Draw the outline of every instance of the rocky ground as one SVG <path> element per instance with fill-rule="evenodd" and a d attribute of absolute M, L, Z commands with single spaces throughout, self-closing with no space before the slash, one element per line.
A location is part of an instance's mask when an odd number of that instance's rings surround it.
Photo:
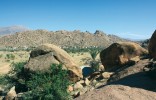
<path fill-rule="evenodd" d="M 131 59 L 131 54 L 130 56 L 126 56 L 133 53 L 131 52 L 127 52 L 126 47 L 123 48 L 125 49 L 120 49 L 124 46 L 119 47 L 121 46 L 114 47 L 114 48 L 110 46 L 110 47 L 106 49 L 106 50 L 110 48 L 111 47 L 111 51 L 110 49 L 109 52 L 113 51 L 115 49 L 119 50 L 119 56 L 118 53 L 115 53 L 115 56 L 111 58 L 113 58 L 118 57 L 115 59 L 111 59 L 108 61 L 113 63 L 111 64 L 112 67 L 116 67 L 115 71 L 114 69 L 114 74 L 110 77 L 106 84 L 97 88 L 92 91 L 90 91 L 81 96 L 78 97 L 74 100 L 156 100 L 156 79 L 155 75 L 156 69 L 156 64 L 155 60 L 156 56 L 156 51 L 155 53 L 156 47 L 155 48 L 156 40 L 155 42 L 156 36 L 156 30 L 149 41 L 148 51 L 149 49 L 149 55 L 140 56 L 139 58 L 135 59 L 133 63 L 129 63 L 129 58 L 128 60 L 124 60 L 130 57 Z M 104 59 L 103 60 L 111 56 L 108 56 L 103 55 L 99 57 L 103 57 L 104 56 Z M 102 61 L 105 66 L 105 64 L 107 65 L 110 63 L 103 61 Z M 115 66 L 113 65 L 112 64 L 114 64 L 113 61 L 115 61 L 118 66 Z M 130 50 L 133 51 L 134 48 Z M 106 52 L 105 50 L 101 52 Z M 138 54 L 136 53 L 132 52 L 134 53 L 132 54 Z M 124 64 L 121 62 L 124 61 Z M 107 54 L 109 55 L 108 51 Z M 127 47 L 130 48 L 130 46 Z M 125 53 L 120 53 L 123 52 Z"/>
<path fill-rule="evenodd" d="M 149 71 L 150 70 L 146 67 L 149 66 L 152 61 L 148 59 L 144 59 L 142 60 L 141 60 L 134 65 L 130 66 L 126 66 L 119 70 L 117 70 L 114 74 L 113 73 L 109 79 L 105 79 L 105 82 L 97 87 L 93 87 L 96 89 L 88 92 L 81 96 L 75 99 L 78 100 L 155 100 L 156 90 L 156 80 L 153 79 L 148 76 L 147 71 Z M 101 81 L 97 82 L 100 83 L 100 82 Z M 145 99 L 142 99 L 143 98 Z"/>
<path fill-rule="evenodd" d="M 135 88 L 127 86 L 121 85 L 108 85 L 103 88 L 97 89 L 87 93 L 75 99 L 76 100 L 156 100 L 156 93 L 151 91 L 146 90 L 138 88 Z"/>
<path fill-rule="evenodd" d="M 69 77 L 73 84 L 69 85 L 67 90 L 70 94 L 75 100 L 156 100 L 156 77 L 151 77 L 151 73 L 156 76 L 155 74 L 156 70 L 156 51 L 155 53 L 156 47 L 155 48 L 156 40 L 156 31 L 155 31 L 150 41 L 149 40 L 149 45 L 148 50 L 144 49 L 139 45 L 135 43 L 130 42 L 118 43 L 113 43 L 107 48 L 101 51 L 97 58 L 92 60 L 101 60 L 102 65 L 100 66 L 106 67 L 101 70 L 97 70 L 85 76 L 83 72 L 85 67 L 81 68 L 80 66 L 86 63 L 89 59 L 83 59 L 88 57 L 91 59 L 91 56 L 84 54 L 79 53 L 76 57 L 73 53 L 69 54 L 59 47 L 52 44 L 46 44 L 39 46 L 30 52 L 30 56 L 23 68 L 27 73 L 31 73 L 40 70 L 41 72 L 48 71 L 50 64 L 62 64 L 64 69 L 69 71 Z M 10 89 L 11 90 L 6 92 L 5 98 L 11 98 L 10 100 L 17 98 L 23 93 L 16 94 L 15 86 Z M 98 31 L 93 35 L 99 36 L 104 35 Z M 68 34 L 68 32 L 64 31 L 59 31 L 58 34 Z M 85 57 L 78 59 L 80 55 L 85 55 Z M 6 53 L 5 60 L 8 61 L 7 55 Z M 21 36 L 18 32 L 16 35 Z M 85 35 L 82 32 L 81 35 Z M 6 68 L 6 65 L 2 66 Z M 78 30 L 74 32 L 79 32 Z"/>

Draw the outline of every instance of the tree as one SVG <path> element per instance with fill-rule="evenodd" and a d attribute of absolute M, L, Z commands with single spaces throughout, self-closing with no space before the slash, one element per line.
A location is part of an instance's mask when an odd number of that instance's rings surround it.
<path fill-rule="evenodd" d="M 98 71 L 99 69 L 99 63 L 100 62 L 96 61 L 97 54 L 98 56 L 99 51 L 95 49 L 91 50 L 89 51 L 91 52 L 89 52 L 92 58 L 92 61 L 90 63 L 91 68 L 95 71 Z"/>
<path fill-rule="evenodd" d="M 18 93 L 20 92 L 24 92 L 23 96 L 22 94 L 22 99 L 34 100 L 69 100 L 70 98 L 70 96 L 68 92 L 67 93 L 67 89 L 70 84 L 69 78 L 67 70 L 63 70 L 62 67 L 62 65 L 52 64 L 47 72 L 41 72 L 41 71 L 29 73 L 28 72 L 24 70 L 24 67 L 25 63 L 14 63 L 12 66 L 11 77 L 10 75 L 7 77 L 10 83 L 10 84 L 15 85 L 17 94 Z"/>

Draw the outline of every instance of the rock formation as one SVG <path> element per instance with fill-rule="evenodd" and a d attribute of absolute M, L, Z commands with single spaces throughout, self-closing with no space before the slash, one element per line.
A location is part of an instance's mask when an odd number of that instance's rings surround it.
<path fill-rule="evenodd" d="M 148 48 L 150 56 L 153 58 L 156 58 L 156 30 L 155 30 L 150 40 Z"/>
<path fill-rule="evenodd" d="M 125 65 L 126 64 L 132 63 L 135 62 L 134 59 L 135 61 L 134 57 L 139 56 L 146 55 L 148 53 L 147 50 L 146 50 L 139 45 L 135 43 L 131 42 L 122 42 L 120 43 L 115 43 L 110 46 L 104 50 L 100 53 L 100 58 L 102 63 L 105 68 L 106 71 L 110 71 L 120 68 L 120 67 Z"/>
<path fill-rule="evenodd" d="M 109 85 L 107 86 L 103 87 L 105 88 L 96 89 L 92 91 L 88 92 L 81 96 L 75 99 L 76 100 L 156 100 L 156 93 L 151 91 L 146 90 L 138 88 L 133 88 L 128 86 L 118 85 Z"/>
<path fill-rule="evenodd" d="M 14 88 L 13 86 L 7 94 L 5 98 L 5 100 L 15 100 L 15 98 L 17 95 L 15 89 L 15 85 Z"/>
<path fill-rule="evenodd" d="M 48 68 L 49 70 L 51 64 L 62 64 L 64 69 L 68 70 L 70 71 L 72 75 L 71 74 L 71 78 L 77 77 L 82 78 L 82 72 L 80 68 L 78 68 L 78 66 L 74 61 L 72 58 L 67 52 L 52 44 L 46 44 L 42 45 L 38 47 L 30 53 L 30 57 L 28 62 L 25 66 L 25 69 L 32 71 L 48 71 Z"/>

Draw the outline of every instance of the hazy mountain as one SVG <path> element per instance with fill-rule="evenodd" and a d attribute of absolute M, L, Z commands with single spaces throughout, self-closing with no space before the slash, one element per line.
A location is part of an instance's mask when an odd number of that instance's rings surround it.
<path fill-rule="evenodd" d="M 128 41 L 126 40 L 121 38 L 114 35 L 108 35 L 101 31 L 98 31 L 98 29 L 95 33 L 83 32 L 77 30 L 73 31 L 66 31 L 64 30 L 52 32 L 53 31 L 39 30 L 35 30 L 31 31 L 19 32 L 18 33 L 1 37 L 0 40 L 0 46 L 3 47 L 7 46 L 16 47 L 24 47 L 37 46 L 46 43 L 50 43 L 63 47 L 85 47 L 96 46 L 107 47 L 111 44 L 115 42 Z"/>
<path fill-rule="evenodd" d="M 27 31 L 28 29 L 28 28 L 21 26 L 12 26 L 8 27 L 0 27 L 0 35 L 2 35 L 13 34 L 13 33 Z"/>

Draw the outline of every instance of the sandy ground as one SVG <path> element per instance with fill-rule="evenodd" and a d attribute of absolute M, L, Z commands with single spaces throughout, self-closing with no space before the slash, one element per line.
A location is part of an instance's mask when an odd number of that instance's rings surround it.
<path fill-rule="evenodd" d="M 89 63 L 92 59 L 89 53 L 87 52 L 83 53 L 70 53 L 70 54 L 78 65 L 81 66 L 85 65 L 89 65 Z M 97 60 L 101 59 L 99 57 L 99 55 L 97 55 L 96 60 Z"/>
<path fill-rule="evenodd" d="M 7 74 L 10 70 L 11 68 L 10 67 L 11 63 L 16 62 L 23 62 L 28 60 L 29 56 L 29 52 L 21 51 L 15 52 L 1 51 L 0 52 L 0 75 L 2 75 Z M 8 59 L 6 56 L 7 54 L 11 54 L 15 56 L 13 59 L 11 58 Z"/>
<path fill-rule="evenodd" d="M 0 75 L 7 74 L 10 70 L 10 63 L 1 63 L 0 66 Z"/>

